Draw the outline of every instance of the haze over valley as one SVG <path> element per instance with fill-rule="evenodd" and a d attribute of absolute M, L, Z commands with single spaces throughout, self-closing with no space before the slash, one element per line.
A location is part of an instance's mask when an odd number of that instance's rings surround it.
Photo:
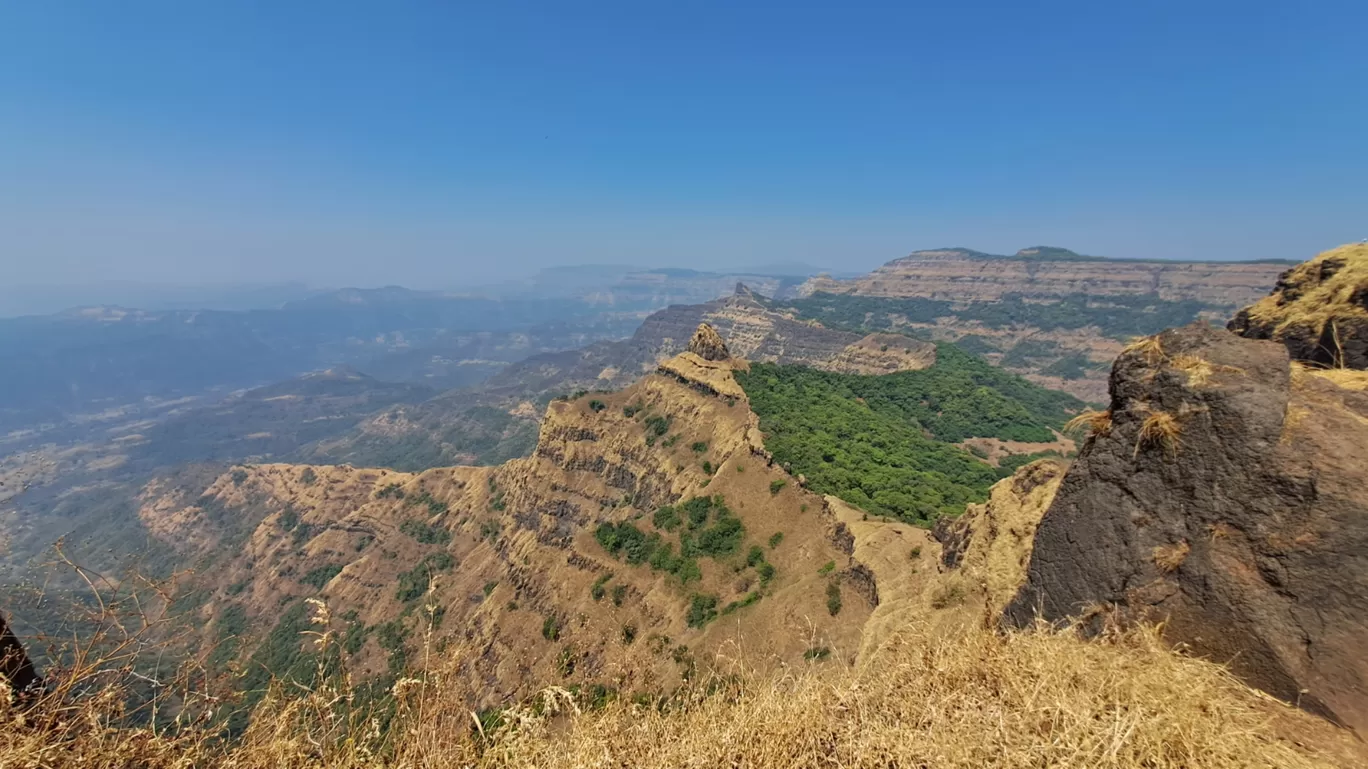
<path fill-rule="evenodd" d="M 1354 4 L 841 3 L 180 4 L 75 2 L 0 9 L 0 369 L 0 768 L 731 767 L 1118 767 L 1364 767 L 1368 732 L 1368 230 L 1364 9 Z"/>

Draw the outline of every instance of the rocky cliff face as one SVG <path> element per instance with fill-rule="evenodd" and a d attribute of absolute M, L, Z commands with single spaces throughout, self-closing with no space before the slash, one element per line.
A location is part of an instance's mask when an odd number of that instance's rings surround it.
<path fill-rule="evenodd" d="M 1093 431 L 1038 527 L 1026 584 L 1005 611 L 1010 620 L 1024 625 L 1036 618 L 1097 617 L 1116 606 L 1124 616 L 1166 621 L 1166 636 L 1199 654 L 1225 663 L 1249 682 L 1285 700 L 1361 730 L 1368 728 L 1368 660 L 1362 651 L 1368 628 L 1368 475 L 1362 460 L 1368 441 L 1368 380 L 1353 372 L 1319 372 L 1291 363 L 1285 347 L 1194 324 L 1132 345 L 1118 358 L 1112 371 L 1110 410 L 1092 419 Z"/>
<path fill-rule="evenodd" d="M 1322 367 L 1360 369 L 1368 368 L 1368 244 L 1359 243 L 1334 249 L 1280 275 L 1272 294 L 1238 313 L 1228 326 L 1230 330 L 1249 338 L 1274 340 L 1284 343 L 1294 359 Z"/>
<path fill-rule="evenodd" d="M 1048 299 L 1081 292 L 1096 296 L 1156 293 L 1165 300 L 1193 299 L 1215 305 L 1238 307 L 1262 298 L 1287 264 L 1269 263 L 1202 263 L 1129 261 L 1082 257 L 1062 249 L 1026 249 L 1011 257 L 989 255 L 963 249 L 923 250 L 885 264 L 867 276 L 846 282 L 816 277 L 799 290 L 806 295 L 818 291 L 877 297 L 916 297 L 972 302 L 997 300 L 1008 294 L 1021 294 L 1034 299 Z"/>

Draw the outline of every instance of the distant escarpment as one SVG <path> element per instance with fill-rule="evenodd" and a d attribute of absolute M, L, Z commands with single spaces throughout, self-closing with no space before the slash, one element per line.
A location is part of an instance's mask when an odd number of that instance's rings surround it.
<path fill-rule="evenodd" d="M 536 356 L 514 365 L 489 380 L 486 389 L 491 392 L 526 396 L 556 385 L 567 390 L 625 386 L 663 361 L 686 350 L 700 324 L 707 323 L 724 343 L 730 354 L 750 361 L 794 365 L 852 373 L 887 373 L 925 368 L 934 362 L 934 345 L 894 334 L 863 334 L 829 328 L 775 311 L 744 285 L 738 284 L 732 296 L 697 305 L 676 305 L 650 315 L 629 341 L 600 343 L 580 350 Z"/>
<path fill-rule="evenodd" d="M 1368 244 L 1360 243 L 1333 249 L 1282 274 L 1272 294 L 1238 313 L 1229 325 L 1229 329 L 1245 337 L 1281 341 L 1294 359 L 1322 367 L 1360 369 L 1368 368 Z"/>
<path fill-rule="evenodd" d="M 1362 462 L 1368 442 L 1368 377 L 1359 371 L 1313 369 L 1292 361 L 1285 346 L 1195 324 L 1132 344 L 1117 360 L 1112 372 L 1110 409 L 1084 418 L 1092 432 L 1040 523 L 1025 584 L 1005 613 L 1015 623 L 1083 617 L 1094 631 L 1113 607 L 1124 617 L 1164 620 L 1167 639 L 1229 666 L 1245 680 L 1285 700 L 1360 730 L 1368 728 L 1368 660 L 1362 646 L 1368 635 L 1368 470 Z"/>
<path fill-rule="evenodd" d="M 814 278 L 800 291 L 804 293 L 825 292 L 877 297 L 918 297 L 964 302 L 993 301 L 1008 295 L 1021 295 L 1034 299 L 1051 299 L 1077 293 L 1099 296 L 1154 294 L 1166 301 L 1195 300 L 1214 305 L 1238 307 L 1263 297 L 1287 264 L 1282 262 L 1181 262 L 1157 260 L 1125 260 L 1083 256 L 1062 248 L 1038 247 L 1023 249 L 1013 256 L 998 256 L 959 248 L 919 251 L 888 263 L 864 277 L 846 281 Z"/>
<path fill-rule="evenodd" d="M 861 278 L 842 282 L 818 277 L 805 284 L 803 297 L 782 302 L 798 317 L 815 319 L 828 326 L 857 331 L 907 330 L 938 340 L 951 341 L 1042 386 L 1062 390 L 1094 403 L 1106 401 L 1108 367 L 1127 340 L 1198 320 L 1226 320 L 1235 309 L 1267 293 L 1285 263 L 1192 263 L 1106 259 L 1079 255 L 1065 249 L 1035 247 L 1004 257 L 962 249 L 922 251 L 892 262 Z"/>

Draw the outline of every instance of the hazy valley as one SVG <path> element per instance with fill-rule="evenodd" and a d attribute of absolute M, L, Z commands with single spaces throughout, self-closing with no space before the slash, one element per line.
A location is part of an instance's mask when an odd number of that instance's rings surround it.
<path fill-rule="evenodd" d="M 1105 283 L 1091 258 L 1032 253 L 1006 258 L 924 251 L 845 284 L 816 278 L 769 297 L 729 275 L 724 296 L 647 312 L 628 337 L 623 313 L 580 316 L 551 332 L 472 330 L 479 341 L 420 347 L 372 374 L 341 365 L 135 421 L 99 423 L 113 437 L 80 435 L 75 419 L 52 431 L 71 443 L 27 444 L 3 463 L 7 574 L 18 632 L 67 627 L 50 600 L 82 582 L 43 574 L 46 547 L 65 536 L 64 552 L 131 595 L 130 567 L 176 587 L 154 635 L 234 702 L 218 713 L 220 728 L 251 743 L 250 710 L 277 702 L 271 681 L 318 688 L 326 675 L 347 672 L 359 707 L 394 707 L 412 674 L 453 680 L 444 707 L 479 712 L 481 727 L 515 740 L 511 708 L 556 688 L 605 720 L 634 707 L 664 715 L 701 685 L 742 685 L 790 670 L 835 681 L 885 662 L 903 670 L 920 650 L 988 649 L 981 644 L 1046 644 L 1031 652 L 1092 660 L 1053 696 L 1076 697 L 1087 676 L 1139 664 L 1171 672 L 1124 694 L 1198 709 L 1201 695 L 1228 707 L 1199 717 L 1203 727 L 1265 730 L 1267 757 L 1350 766 L 1362 756 L 1352 739 L 1325 721 L 1259 700 L 1248 684 L 1349 729 L 1362 729 L 1368 690 L 1351 640 L 1368 619 L 1358 555 L 1364 534 L 1353 447 L 1368 444 L 1359 344 L 1364 327 L 1363 247 L 1345 247 L 1281 277 L 1286 265 L 1120 265 Z M 1083 636 L 1106 635 L 1129 622 L 1170 618 L 1164 637 L 1193 651 L 1180 661 L 1143 631 L 1104 643 L 1048 633 L 1013 635 L 1037 618 L 1082 621 Z M 992 259 L 1039 275 L 1029 288 L 956 290 Z M 1059 376 L 1059 361 L 1087 347 L 1091 368 L 1116 358 L 1104 398 L 1092 394 L 1096 376 Z M 487 374 L 440 392 L 453 367 L 487 365 Z M 320 648 L 305 639 L 320 611 L 332 645 Z M 834 724 L 836 751 L 871 749 Z M 1208 739 L 1206 748 L 1244 756 L 1245 742 Z M 1157 720 L 1145 726 L 1186 749 L 1198 749 Z M 1205 660 L 1227 663 L 1245 684 L 1225 682 Z M 1038 675 L 1009 661 L 997 676 Z M 690 723 L 662 715 L 657 730 Z"/>

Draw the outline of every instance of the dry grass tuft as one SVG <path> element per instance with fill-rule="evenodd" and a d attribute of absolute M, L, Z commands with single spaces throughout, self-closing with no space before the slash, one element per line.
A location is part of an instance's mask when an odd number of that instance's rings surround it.
<path fill-rule="evenodd" d="M 1245 373 L 1243 369 L 1237 367 L 1225 365 L 1215 365 L 1197 355 L 1188 353 L 1176 356 L 1171 360 L 1171 364 L 1174 368 L 1184 372 L 1187 376 L 1187 383 L 1190 387 L 1199 388 L 1206 386 L 1216 372 L 1239 374 Z"/>
<path fill-rule="evenodd" d="M 1179 419 L 1172 414 L 1160 411 L 1151 411 L 1142 424 L 1138 433 L 1133 456 L 1137 456 L 1143 447 L 1161 447 L 1174 458 L 1181 444 L 1180 437 L 1182 429 Z"/>
<path fill-rule="evenodd" d="M 1121 355 L 1134 354 L 1142 356 L 1148 365 L 1155 365 L 1167 359 L 1167 355 L 1163 349 L 1161 340 L 1156 336 L 1140 337 L 1134 339 L 1123 348 Z"/>
<path fill-rule="evenodd" d="M 1188 541 L 1184 540 L 1176 544 L 1156 546 L 1152 551 L 1152 559 L 1156 566 L 1164 573 L 1171 573 L 1177 570 L 1185 561 L 1191 549 Z"/>
<path fill-rule="evenodd" d="M 1101 411 L 1087 410 L 1069 420 L 1064 427 L 1065 433 L 1076 433 L 1085 429 L 1088 435 L 1106 435 L 1110 433 L 1112 422 L 1112 415 L 1110 410 Z"/>
<path fill-rule="evenodd" d="M 1291 284 L 1300 287 L 1297 297 L 1289 302 L 1283 294 L 1275 293 L 1250 306 L 1247 312 L 1256 320 L 1276 323 L 1275 339 L 1292 326 L 1308 328 L 1319 334 L 1337 319 L 1368 316 L 1368 310 L 1358 305 L 1352 298 L 1368 284 L 1368 244 L 1350 244 L 1325 252 L 1293 269 L 1288 279 Z M 1332 336 L 1338 331 L 1332 326 Z M 1327 271 L 1334 273 L 1323 278 Z"/>
<path fill-rule="evenodd" d="M 1343 389 L 1359 391 L 1368 391 L 1368 371 L 1342 368 L 1335 368 L 1331 369 L 1311 369 L 1306 371 L 1311 375 L 1328 381 Z"/>

